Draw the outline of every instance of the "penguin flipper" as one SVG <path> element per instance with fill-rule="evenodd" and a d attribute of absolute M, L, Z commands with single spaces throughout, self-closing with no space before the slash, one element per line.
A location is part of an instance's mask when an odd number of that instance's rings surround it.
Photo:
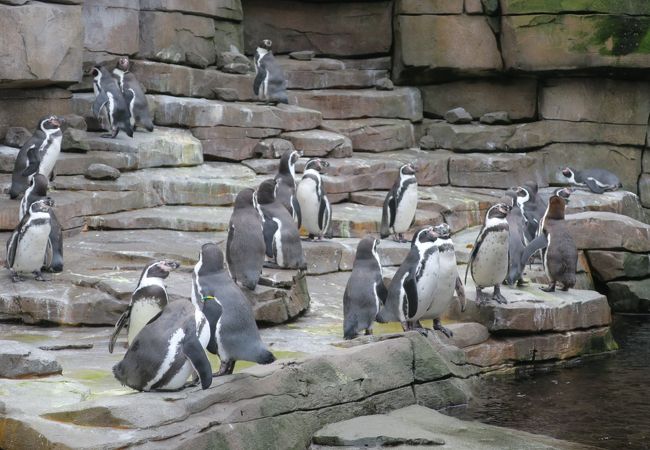
<path fill-rule="evenodd" d="M 92 105 L 92 111 L 95 116 L 95 117 L 99 118 L 100 113 L 102 109 L 109 101 L 107 94 L 102 90 L 99 93 L 95 99 Z"/>
<path fill-rule="evenodd" d="M 545 234 L 540 234 L 527 245 L 523 252 L 522 263 L 525 265 L 533 254 L 539 250 L 545 248 L 548 244 L 547 238 Z"/>
<path fill-rule="evenodd" d="M 595 193 L 599 194 L 603 194 L 606 190 L 598 184 L 594 178 L 590 177 L 588 177 L 585 181 L 585 183 L 590 190 Z"/>
<path fill-rule="evenodd" d="M 130 315 L 131 309 L 130 306 L 120 317 L 115 325 L 114 330 L 109 340 L 109 346 L 108 344 L 109 353 L 113 353 L 114 346 L 118 336 L 122 328 L 128 323 Z"/>
<path fill-rule="evenodd" d="M 212 371 L 210 363 L 197 337 L 195 336 L 190 336 L 184 340 L 182 349 L 183 353 L 189 360 L 199 377 L 202 389 L 207 389 L 212 384 Z"/>
<path fill-rule="evenodd" d="M 319 210 L 318 221 L 319 227 L 324 234 L 326 232 L 330 221 L 330 210 L 329 203 L 327 198 L 322 198 L 320 203 Z"/>
<path fill-rule="evenodd" d="M 476 239 L 473 247 L 468 259 L 464 280 L 465 285 L 467 282 L 467 276 L 471 265 L 476 256 L 478 250 L 484 238 L 485 227 L 483 227 L 479 233 Z"/>
<path fill-rule="evenodd" d="M 256 96 L 259 96 L 260 87 L 262 83 L 266 76 L 267 71 L 265 67 L 259 64 L 258 69 L 253 85 L 253 90 Z"/>
<path fill-rule="evenodd" d="M 408 319 L 412 318 L 416 315 L 418 306 L 418 298 L 417 285 L 415 277 L 411 273 L 403 283 L 403 287 L 405 292 L 406 298 L 405 304 L 403 308 L 404 316 Z"/>
<path fill-rule="evenodd" d="M 10 269 L 13 265 L 15 260 L 15 256 L 18 240 L 19 233 L 17 230 L 21 228 L 16 228 L 16 230 L 11 234 L 10 238 L 7 242 L 6 247 L 6 261 L 5 263 L 6 267 Z M 26 214 L 24 217 L 28 215 Z"/>
<path fill-rule="evenodd" d="M 269 258 L 273 258 L 273 248 L 274 236 L 278 229 L 278 226 L 276 222 L 270 218 L 265 218 L 263 229 L 263 233 L 266 249 L 266 254 Z"/>
<path fill-rule="evenodd" d="M 388 291 L 384 283 L 382 278 L 380 276 L 375 284 L 375 291 L 377 296 L 380 300 L 383 306 L 384 303 L 385 304 L 387 298 L 388 292 Z"/>
<path fill-rule="evenodd" d="M 296 196 L 294 196 L 296 195 L 292 196 L 291 201 L 293 209 L 293 216 L 297 223 L 297 228 L 300 229 L 301 225 L 301 221 L 302 221 L 300 204 Z"/>
<path fill-rule="evenodd" d="M 29 177 L 37 172 L 40 164 L 40 160 L 38 152 L 38 148 L 33 144 L 27 151 L 27 155 L 28 161 L 27 165 L 21 174 L 25 177 Z"/>
<path fill-rule="evenodd" d="M 384 202 L 382 213 L 382 218 L 380 231 L 380 235 L 382 239 L 388 237 L 390 234 L 390 230 L 391 222 L 394 222 L 394 195 L 392 189 L 387 195 Z"/>

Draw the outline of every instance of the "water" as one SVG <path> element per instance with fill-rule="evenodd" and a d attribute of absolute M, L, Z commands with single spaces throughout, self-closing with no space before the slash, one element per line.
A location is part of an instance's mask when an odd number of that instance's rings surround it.
<path fill-rule="evenodd" d="M 501 376 L 486 377 L 477 387 L 474 398 L 467 408 L 451 411 L 454 416 L 546 435 L 608 449 L 650 449 L 650 316 L 615 316 L 612 325 L 613 334 L 620 347 L 619 351 L 606 355 L 587 358 L 572 366 L 505 377 Z"/>

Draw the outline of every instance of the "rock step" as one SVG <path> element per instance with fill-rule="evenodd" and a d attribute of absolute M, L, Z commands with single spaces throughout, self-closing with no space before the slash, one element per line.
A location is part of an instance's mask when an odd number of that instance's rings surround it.
<path fill-rule="evenodd" d="M 409 120 L 377 118 L 370 118 L 368 119 L 332 120 L 324 120 L 321 127 L 324 129 L 337 132 L 350 138 L 352 145 L 354 151 L 369 152 L 375 153 L 410 148 L 415 145 L 415 133 L 413 124 Z"/>

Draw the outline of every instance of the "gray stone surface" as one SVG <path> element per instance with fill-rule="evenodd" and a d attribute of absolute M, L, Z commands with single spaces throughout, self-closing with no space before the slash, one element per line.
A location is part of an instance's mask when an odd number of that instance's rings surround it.
<path fill-rule="evenodd" d="M 367 88 L 373 87 L 378 80 L 388 75 L 387 69 L 381 64 L 373 64 L 378 59 L 345 60 L 326 58 L 316 58 L 306 61 L 278 56 L 277 60 L 285 72 L 289 89 Z"/>
<path fill-rule="evenodd" d="M 642 280 L 635 280 L 615 281 L 607 283 L 608 297 L 613 311 L 621 313 L 637 313 L 646 314 L 650 312 L 650 277 Z"/>
<path fill-rule="evenodd" d="M 307 131 L 298 131 L 283 133 L 281 137 L 291 142 L 295 149 L 303 151 L 303 156 L 308 157 L 323 157 L 344 158 L 352 156 L 352 141 L 347 137 L 335 132 L 323 130 L 309 130 Z"/>
<path fill-rule="evenodd" d="M 62 368 L 55 358 L 46 352 L 35 347 L 27 344 L 10 340 L 0 340 L 0 378 L 17 378 L 52 375 L 61 373 Z"/>
<path fill-rule="evenodd" d="M 289 57 L 293 59 L 299 60 L 306 61 L 312 60 L 315 56 L 315 52 L 312 50 L 304 50 L 302 51 L 296 51 L 289 53 Z"/>
<path fill-rule="evenodd" d="M 510 124 L 511 122 L 508 112 L 504 111 L 500 111 L 496 112 L 491 112 L 483 114 L 480 118 L 480 122 L 484 124 L 491 125 L 497 125 Z"/>
<path fill-rule="evenodd" d="M 0 89 L 0 139 L 4 138 L 7 129 L 11 127 L 23 127 L 32 132 L 41 118 L 54 112 L 58 115 L 65 115 L 72 112 L 70 100 L 72 96 L 70 92 L 61 88 L 47 87 L 35 89 Z M 11 58 L 15 58 L 12 52 Z M 42 79 L 39 83 L 43 83 Z"/>
<path fill-rule="evenodd" d="M 324 120 L 321 126 L 324 129 L 334 131 L 345 135 L 351 139 L 353 149 L 356 151 L 375 152 L 374 153 L 393 150 L 398 150 L 412 147 L 414 144 L 414 128 L 410 121 L 395 119 L 388 119 L 373 118 L 369 119 L 333 120 Z"/>
<path fill-rule="evenodd" d="M 531 180 L 537 182 L 539 186 L 546 186 L 548 182 L 544 167 L 540 160 L 524 153 L 501 154 L 503 153 L 483 154 L 475 154 L 451 155 L 449 169 L 450 183 L 454 186 L 500 188 L 505 189 L 515 185 L 520 185 Z"/>
<path fill-rule="evenodd" d="M 462 124 L 471 123 L 472 117 L 465 109 L 461 107 L 457 107 L 448 111 L 444 114 L 444 118 L 448 123 L 455 124 Z"/>
<path fill-rule="evenodd" d="M 214 126 L 212 127 L 196 127 L 191 130 L 193 135 L 200 140 L 203 150 L 203 154 L 208 158 L 224 159 L 234 161 L 239 161 L 251 158 L 257 155 L 258 151 L 258 145 L 267 138 L 280 135 L 281 130 L 273 128 L 254 128 L 231 126 Z"/>
<path fill-rule="evenodd" d="M 180 11 L 188 14 L 212 17 L 237 21 L 241 21 L 243 19 L 241 0 L 145 0 L 140 0 L 140 8 L 143 12 L 148 10 L 173 12 Z"/>
<path fill-rule="evenodd" d="M 82 10 L 82 15 L 84 31 L 84 62 L 89 66 L 96 64 L 99 58 L 103 59 L 105 54 L 109 54 L 111 59 L 118 55 L 131 55 L 137 53 L 139 48 L 139 33 L 140 29 L 139 18 L 139 2 L 113 2 L 109 0 L 84 0 Z"/>
<path fill-rule="evenodd" d="M 624 278 L 640 278 L 650 276 L 650 254 L 643 254 L 615 251 L 589 250 L 587 253 L 590 266 L 594 274 L 601 280 L 606 282 L 617 279 Z"/>
<path fill-rule="evenodd" d="M 85 174 L 86 178 L 97 180 L 115 180 L 119 178 L 121 174 L 118 170 L 110 166 L 103 164 L 96 163 L 90 165 L 87 169 Z"/>
<path fill-rule="evenodd" d="M 650 252 L 650 225 L 638 221 L 629 217 L 609 212 L 593 212 L 592 211 L 566 215 L 568 229 L 576 243 L 578 249 L 597 249 L 624 250 L 637 253 L 645 253 Z"/>
<path fill-rule="evenodd" d="M 4 141 L 4 144 L 10 147 L 20 148 L 31 138 L 32 134 L 30 131 L 23 127 L 12 127 L 7 130 Z"/>

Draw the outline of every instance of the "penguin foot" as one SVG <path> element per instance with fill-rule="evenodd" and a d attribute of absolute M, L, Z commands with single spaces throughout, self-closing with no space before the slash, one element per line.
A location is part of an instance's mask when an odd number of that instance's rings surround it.
<path fill-rule="evenodd" d="M 522 278 L 521 277 L 518 281 L 517 279 L 516 286 L 518 287 L 522 287 L 528 284 L 528 281 L 526 281 Z"/>
<path fill-rule="evenodd" d="M 11 270 L 11 274 L 12 282 L 19 282 L 24 281 L 24 278 L 18 275 L 15 271 Z"/>
<path fill-rule="evenodd" d="M 478 306 L 481 306 L 489 302 L 490 298 L 488 294 L 483 292 L 482 291 L 481 289 L 477 287 L 476 290 L 476 299 Z"/>
<path fill-rule="evenodd" d="M 114 138 L 113 134 L 111 133 L 106 133 L 101 135 L 100 136 L 100 137 L 105 138 Z"/>
<path fill-rule="evenodd" d="M 234 370 L 235 362 L 236 361 L 221 361 L 220 367 L 218 372 L 217 373 L 213 373 L 213 377 L 215 377 L 232 374 Z"/>
<path fill-rule="evenodd" d="M 33 271 L 35 272 L 31 272 L 34 274 L 36 282 L 37 281 L 51 281 L 50 279 L 46 279 L 42 274 L 40 271 Z"/>
<path fill-rule="evenodd" d="M 373 331 L 372 328 L 369 328 L 365 330 L 365 334 L 366 336 L 370 336 L 373 335 Z"/>
<path fill-rule="evenodd" d="M 400 324 L 405 332 L 408 331 L 409 331 L 413 328 L 412 327 L 410 323 L 405 321 L 406 322 L 400 322 Z"/>
<path fill-rule="evenodd" d="M 559 290 L 566 292 L 569 290 L 569 287 L 567 286 L 562 285 L 564 286 Z"/>
<path fill-rule="evenodd" d="M 545 292 L 554 292 L 556 283 L 554 282 L 553 282 L 548 285 L 550 286 L 544 287 L 540 287 L 540 291 L 541 290 Z"/>
<path fill-rule="evenodd" d="M 441 325 L 440 321 L 439 319 L 435 319 L 433 329 L 436 330 L 440 331 L 444 334 L 449 338 L 453 337 L 453 332 L 447 328 Z"/>
<path fill-rule="evenodd" d="M 414 328 L 415 331 L 417 331 L 425 337 L 429 337 L 428 336 L 430 330 L 426 328 L 420 327 L 422 328 Z"/>
<path fill-rule="evenodd" d="M 266 261 L 263 263 L 263 267 L 268 268 L 276 269 L 280 269 L 283 267 L 281 267 L 276 263 L 272 261 Z"/>

